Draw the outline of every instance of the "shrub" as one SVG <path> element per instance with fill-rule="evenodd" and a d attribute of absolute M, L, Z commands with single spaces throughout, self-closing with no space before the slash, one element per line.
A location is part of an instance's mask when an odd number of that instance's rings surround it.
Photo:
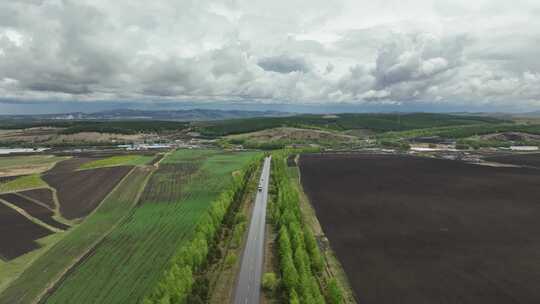
<path fill-rule="evenodd" d="M 238 248 L 241 244 L 242 243 L 246 225 L 245 223 L 241 223 L 236 225 L 233 231 L 232 241 L 232 245 L 234 248 Z"/>
<path fill-rule="evenodd" d="M 263 276 L 262 285 L 263 289 L 269 292 L 273 292 L 277 289 L 279 282 L 277 278 L 276 274 L 271 272 L 272 273 L 265 273 Z"/>
<path fill-rule="evenodd" d="M 341 304 L 343 301 L 343 296 L 341 291 L 337 284 L 337 281 L 333 277 L 329 282 L 327 290 L 328 297 L 330 304 Z"/>
<path fill-rule="evenodd" d="M 235 265 L 237 261 L 237 255 L 233 252 L 232 252 L 228 254 L 225 261 L 226 266 L 230 268 L 231 267 Z"/>

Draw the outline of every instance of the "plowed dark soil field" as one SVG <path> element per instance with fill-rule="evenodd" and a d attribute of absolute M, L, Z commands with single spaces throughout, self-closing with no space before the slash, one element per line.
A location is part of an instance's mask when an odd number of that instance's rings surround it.
<path fill-rule="evenodd" d="M 534 167 L 540 169 L 540 153 L 536 153 L 532 154 L 515 154 L 511 155 L 497 156 L 487 157 L 486 160 L 493 162 L 497 162 L 507 164 L 511 164 L 521 166 Z"/>
<path fill-rule="evenodd" d="M 52 169 L 46 172 L 46 174 L 55 174 L 71 172 L 76 170 L 82 165 L 85 163 L 101 159 L 102 158 L 96 157 L 74 157 L 57 163 L 56 164 Z"/>
<path fill-rule="evenodd" d="M 69 228 L 69 226 L 64 224 L 57 221 L 53 218 L 54 212 L 25 198 L 13 193 L 9 193 L 0 195 L 0 199 L 4 200 L 8 202 L 25 211 L 31 216 L 53 227 L 58 229 L 65 230 Z"/>
<path fill-rule="evenodd" d="M 52 191 L 50 189 L 46 188 L 41 188 L 43 189 L 36 189 L 19 192 L 21 194 L 25 196 L 40 202 L 53 209 L 55 208 L 55 205 Z"/>
<path fill-rule="evenodd" d="M 349 278 L 360 304 L 452 304 L 456 303 L 475 304 L 540 303 L 540 170 L 524 168 L 502 168 L 473 165 L 455 161 L 390 155 L 302 155 L 300 162 L 303 186 L 331 243 Z"/>
<path fill-rule="evenodd" d="M 32 222 L 13 209 L 0 202 L 0 259 L 5 260 L 10 260 L 41 247 L 34 241 L 51 234 L 52 232 L 39 225 Z"/>
<path fill-rule="evenodd" d="M 83 217 L 91 213 L 105 197 L 132 168 L 128 166 L 123 166 L 111 167 L 77 171 L 81 164 L 90 161 L 95 160 L 95 158 L 75 158 L 58 163 L 54 168 L 43 175 L 43 178 L 49 185 L 57 190 L 57 194 L 60 205 L 60 211 L 63 217 L 67 219 L 74 219 Z"/>

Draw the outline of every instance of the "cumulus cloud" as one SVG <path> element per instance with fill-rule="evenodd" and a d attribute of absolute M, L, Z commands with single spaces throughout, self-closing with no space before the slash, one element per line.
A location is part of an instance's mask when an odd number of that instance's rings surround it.
<path fill-rule="evenodd" d="M 19 100 L 161 100 L 209 100 L 257 102 L 323 103 L 457 103 L 532 108 L 540 104 L 540 61 L 536 58 L 540 52 L 540 2 L 519 0 L 510 3 L 501 0 L 455 1 L 450 2 L 439 0 L 387 1 L 383 4 L 370 1 L 339 0 L 330 2 L 321 0 L 229 1 L 185 1 L 165 0 L 146 2 L 95 0 L 20 0 L 0 2 L 0 99 Z"/>
<path fill-rule="evenodd" d="M 281 55 L 282 56 L 268 57 L 262 58 L 258 61 L 258 65 L 267 71 L 271 71 L 280 73 L 303 72 L 308 72 L 309 70 L 308 65 L 304 59 L 299 57 L 297 58 Z"/>

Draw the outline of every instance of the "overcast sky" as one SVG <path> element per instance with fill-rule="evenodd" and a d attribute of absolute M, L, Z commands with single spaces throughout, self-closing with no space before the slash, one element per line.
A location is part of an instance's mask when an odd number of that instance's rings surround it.
<path fill-rule="evenodd" d="M 279 104 L 345 104 L 369 107 L 387 105 L 429 109 L 434 106 L 493 110 L 540 111 L 540 0 L 397 0 L 375 1 L 353 0 L 228 0 L 224 1 L 184 0 L 135 1 L 131 0 L 0 0 L 0 101 L 13 104 L 41 100 L 76 102 L 102 101 L 199 102 Z"/>

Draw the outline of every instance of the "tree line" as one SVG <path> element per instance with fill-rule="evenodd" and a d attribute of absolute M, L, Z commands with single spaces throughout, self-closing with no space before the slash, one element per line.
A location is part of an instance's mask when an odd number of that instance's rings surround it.
<path fill-rule="evenodd" d="M 278 152 L 273 154 L 272 173 L 272 181 L 275 192 L 275 198 L 271 205 L 272 222 L 275 230 L 278 231 L 277 247 L 281 280 L 281 295 L 289 304 L 322 304 L 327 303 L 336 304 L 344 302 L 342 292 L 333 278 L 325 279 L 323 272 L 325 263 L 316 240 L 310 228 L 303 222 L 298 191 L 288 175 L 286 166 L 287 152 Z"/>

